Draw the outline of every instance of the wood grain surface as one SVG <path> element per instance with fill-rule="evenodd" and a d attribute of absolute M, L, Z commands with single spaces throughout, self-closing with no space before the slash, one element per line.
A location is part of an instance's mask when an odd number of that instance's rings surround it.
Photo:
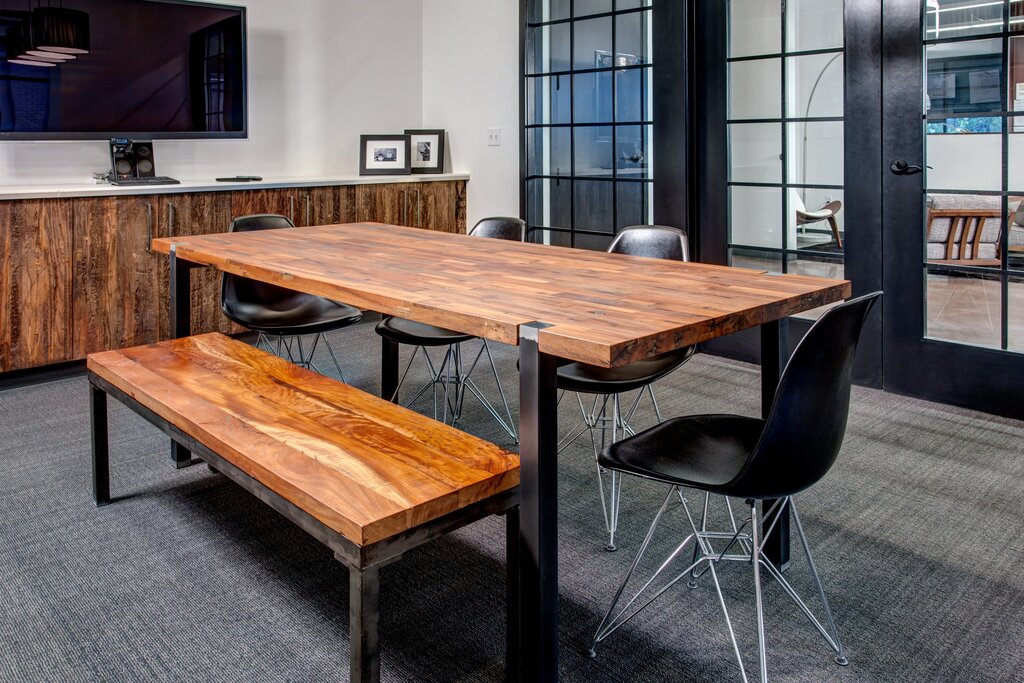
<path fill-rule="evenodd" d="M 72 351 L 75 358 L 83 358 L 91 352 L 152 342 L 159 337 L 161 259 L 147 248 L 150 240 L 157 231 L 157 196 L 125 196 L 75 199 L 73 205 L 74 226 L 73 291 L 75 314 L 72 321 Z"/>
<path fill-rule="evenodd" d="M 377 542 L 519 485 L 519 457 L 488 442 L 217 333 L 212 333 L 88 356 L 88 368 L 283 497 L 360 546 Z"/>
<path fill-rule="evenodd" d="M 184 237 L 225 232 L 232 218 L 231 194 L 226 192 L 165 194 L 158 197 L 158 231 L 161 236 L 174 237 Z M 196 270 L 191 284 L 192 334 L 198 334 L 213 331 L 232 333 L 245 331 L 223 315 L 220 304 L 221 273 L 211 269 Z M 160 259 L 160 293 L 156 311 L 160 322 L 160 339 L 170 339 L 169 312 L 169 271 L 167 259 Z"/>
<path fill-rule="evenodd" d="M 73 250 L 72 205 L 65 199 L 40 199 L 15 202 L 0 202 L 0 323 L 0 372 L 66 361 L 73 358 L 71 339 L 72 301 L 72 254 Z"/>
<path fill-rule="evenodd" d="M 518 344 L 520 325 L 536 321 L 551 325 L 539 333 L 540 350 L 549 354 L 609 368 L 752 327 L 850 297 L 849 281 L 794 275 L 774 275 L 755 270 L 618 255 L 534 244 L 500 241 L 380 224 L 344 225 L 154 241 L 154 250 L 169 254 L 173 243 L 179 258 L 229 272 L 342 301 L 361 308 L 396 315 L 510 344 Z"/>

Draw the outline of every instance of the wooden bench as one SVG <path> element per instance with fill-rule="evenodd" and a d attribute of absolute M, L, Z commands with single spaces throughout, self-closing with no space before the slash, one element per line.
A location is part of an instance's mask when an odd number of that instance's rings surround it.
<path fill-rule="evenodd" d="M 87 362 L 90 385 L 94 498 L 98 506 L 110 502 L 106 395 L 114 396 L 199 457 L 328 546 L 350 574 L 351 681 L 379 681 L 378 614 L 379 568 L 408 550 L 489 515 L 505 513 L 507 522 L 509 633 L 515 635 L 518 616 L 518 582 L 515 552 L 518 527 L 519 457 L 495 445 L 216 333 L 90 355 Z M 517 648 L 511 636 L 507 653 L 509 678 L 516 677 Z"/>

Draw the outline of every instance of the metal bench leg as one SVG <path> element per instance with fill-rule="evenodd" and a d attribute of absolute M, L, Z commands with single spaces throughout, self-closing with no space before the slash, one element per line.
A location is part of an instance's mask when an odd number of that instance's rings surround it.
<path fill-rule="evenodd" d="M 361 570 L 354 568 L 349 568 L 350 587 L 350 682 L 355 683 L 377 683 L 380 679 L 379 642 L 378 634 L 379 614 L 379 570 L 376 566 Z"/>
<path fill-rule="evenodd" d="M 107 394 L 101 389 L 90 383 L 90 406 L 93 488 L 94 499 L 96 506 L 102 506 L 110 502 L 109 481 L 109 445 L 107 411 Z"/>
<path fill-rule="evenodd" d="M 519 555 L 519 507 L 516 506 L 505 512 L 506 530 L 507 597 L 506 602 L 507 643 L 506 652 L 506 683 L 518 683 L 520 676 L 519 670 L 520 650 L 519 640 L 520 618 L 520 578 Z"/>

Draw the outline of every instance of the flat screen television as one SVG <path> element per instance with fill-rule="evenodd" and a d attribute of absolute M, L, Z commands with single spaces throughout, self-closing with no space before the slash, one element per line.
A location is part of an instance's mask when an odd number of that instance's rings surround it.
<path fill-rule="evenodd" d="M 247 136 L 246 16 L 242 7 L 175 0 L 0 0 L 0 140 L 104 139 L 114 137 L 145 139 L 237 138 Z"/>

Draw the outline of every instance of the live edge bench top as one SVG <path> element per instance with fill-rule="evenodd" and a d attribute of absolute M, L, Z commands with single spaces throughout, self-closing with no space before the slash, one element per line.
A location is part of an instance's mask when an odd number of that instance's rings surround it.
<path fill-rule="evenodd" d="M 88 369 L 296 506 L 359 546 L 374 544 L 519 485 L 519 457 L 495 445 L 214 332 L 128 349 L 98 353 L 88 356 Z"/>

